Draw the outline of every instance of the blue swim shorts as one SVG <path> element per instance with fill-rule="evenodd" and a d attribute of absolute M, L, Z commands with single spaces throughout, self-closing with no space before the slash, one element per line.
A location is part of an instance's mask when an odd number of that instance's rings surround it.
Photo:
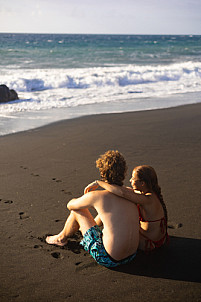
<path fill-rule="evenodd" d="M 80 243 L 89 254 L 94 258 L 97 263 L 103 266 L 108 267 L 115 267 L 130 262 L 135 258 L 136 254 L 136 253 L 124 259 L 118 261 L 113 259 L 107 252 L 104 247 L 102 239 L 102 232 L 100 228 L 96 225 L 87 230 L 83 237 L 82 241 Z"/>

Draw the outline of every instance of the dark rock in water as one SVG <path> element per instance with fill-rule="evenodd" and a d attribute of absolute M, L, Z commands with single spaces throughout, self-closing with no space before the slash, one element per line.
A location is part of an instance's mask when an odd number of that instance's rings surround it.
<path fill-rule="evenodd" d="M 0 102 L 4 103 L 9 101 L 10 99 L 10 93 L 9 88 L 5 85 L 0 85 Z"/>
<path fill-rule="evenodd" d="M 4 85 L 0 85 L 0 103 L 4 103 L 19 99 L 17 94 L 15 90 L 11 89 L 11 91 L 6 85 L 2 84 Z"/>
<path fill-rule="evenodd" d="M 15 90 L 11 89 L 10 92 L 10 101 L 18 100 L 19 98 L 17 92 Z"/>

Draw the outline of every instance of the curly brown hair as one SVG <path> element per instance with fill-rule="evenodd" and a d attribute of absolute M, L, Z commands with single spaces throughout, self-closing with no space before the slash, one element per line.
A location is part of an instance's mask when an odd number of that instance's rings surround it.
<path fill-rule="evenodd" d="M 99 170 L 102 180 L 106 181 L 111 184 L 115 184 L 121 186 L 123 185 L 123 181 L 124 181 L 127 169 L 126 161 L 125 160 L 123 156 L 119 151 L 109 150 L 104 154 L 99 157 L 96 162 L 96 166 Z"/>

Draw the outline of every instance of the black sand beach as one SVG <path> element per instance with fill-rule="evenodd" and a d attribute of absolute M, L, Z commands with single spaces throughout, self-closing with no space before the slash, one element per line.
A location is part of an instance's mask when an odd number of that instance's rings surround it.
<path fill-rule="evenodd" d="M 0 302 L 15 301 L 49 301 L 139 301 L 143 302 L 150 301 L 201 301 L 201 205 L 200 201 L 201 193 L 200 180 L 201 172 L 201 104 L 153 111 L 100 115 L 68 120 L 37 129 L 12 135 L 0 137 L 0 178 L 1 182 L 0 201 L 1 256 L 0 261 Z M 108 149 L 115 149 L 123 153 L 129 167 L 125 183 L 129 186 L 129 180 L 133 166 L 141 164 L 149 164 L 155 168 L 168 210 L 170 244 L 148 255 L 139 252 L 135 260 L 130 264 L 112 270 L 99 266 L 79 245 L 80 235 L 79 233 L 71 239 L 66 247 L 62 248 L 47 245 L 44 241 L 45 235 L 58 233 L 62 228 L 69 213 L 65 206 L 71 198 L 82 196 L 84 187 L 99 176 L 94 161 Z"/>

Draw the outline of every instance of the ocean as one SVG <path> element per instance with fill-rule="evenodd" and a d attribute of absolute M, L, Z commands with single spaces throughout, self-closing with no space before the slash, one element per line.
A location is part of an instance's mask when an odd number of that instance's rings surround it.
<path fill-rule="evenodd" d="M 35 128 L 60 120 L 95 114 L 159 109 L 201 102 L 201 36 L 135 35 L 105 35 L 33 34 L 22 34 L 0 33 L 0 84 L 4 84 L 18 92 L 19 100 L 4 104 L 0 104 L 0 136 Z"/>

